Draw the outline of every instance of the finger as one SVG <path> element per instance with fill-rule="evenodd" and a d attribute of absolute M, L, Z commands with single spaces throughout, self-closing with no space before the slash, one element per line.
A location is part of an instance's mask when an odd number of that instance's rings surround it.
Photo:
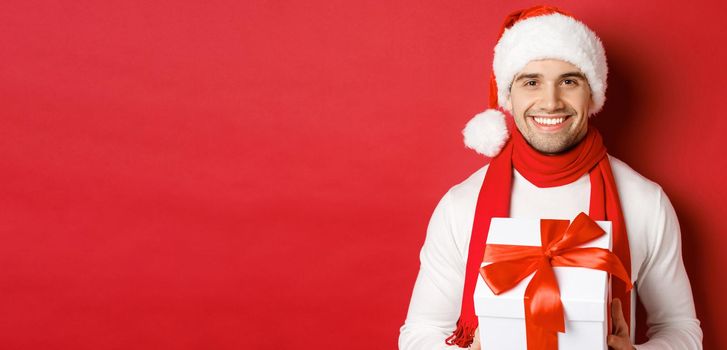
<path fill-rule="evenodd" d="M 630 341 L 626 338 L 613 335 L 609 335 L 607 338 L 607 345 L 611 348 L 615 350 L 631 350 L 632 348 Z"/>
<path fill-rule="evenodd" d="M 475 332 L 475 336 L 473 342 L 470 346 L 470 349 L 473 350 L 481 350 L 480 336 L 479 333 L 479 327 L 478 327 Z"/>
<path fill-rule="evenodd" d="M 613 330 L 613 334 L 620 336 L 624 336 L 628 337 L 629 333 L 628 326 L 626 322 L 623 314 L 622 307 L 621 303 L 619 299 L 612 299 L 612 312 Z"/>

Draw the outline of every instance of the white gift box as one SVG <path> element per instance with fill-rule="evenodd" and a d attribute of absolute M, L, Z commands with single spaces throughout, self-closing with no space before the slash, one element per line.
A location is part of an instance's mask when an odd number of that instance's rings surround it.
<path fill-rule="evenodd" d="M 564 311 L 566 333 L 558 333 L 559 349 L 598 350 L 607 350 L 606 339 L 608 332 L 608 301 L 610 297 L 610 276 L 603 271 L 581 267 L 553 267 L 557 279 Z M 478 278 L 474 295 L 475 310 L 479 320 L 479 331 L 482 349 L 506 350 L 527 349 L 525 322 L 524 292 L 533 275 L 532 273 L 513 288 L 498 295 L 494 294 L 480 275 Z M 540 219 L 492 218 L 488 235 L 487 243 L 530 246 L 541 246 Z M 611 221 L 595 221 L 607 233 L 600 237 L 579 247 L 596 247 L 611 250 Z M 489 264 L 485 262 L 482 266 Z"/>

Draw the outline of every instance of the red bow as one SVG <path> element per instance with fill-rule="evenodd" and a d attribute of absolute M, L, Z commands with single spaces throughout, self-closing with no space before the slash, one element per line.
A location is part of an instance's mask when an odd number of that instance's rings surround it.
<path fill-rule="evenodd" d="M 632 287 L 629 276 L 618 257 L 609 250 L 601 248 L 575 248 L 606 234 L 588 215 L 581 213 L 569 224 L 569 220 L 540 220 L 542 247 L 490 244 L 486 245 L 484 261 L 492 263 L 481 268 L 480 273 L 494 294 L 498 295 L 514 287 L 522 280 L 534 272 L 535 274 L 527 287 L 524 296 L 525 316 L 528 350 L 541 349 L 558 349 L 557 332 L 565 332 L 564 313 L 557 281 L 553 270 L 553 266 L 570 267 L 583 267 L 605 271 L 624 281 L 629 291 Z"/>

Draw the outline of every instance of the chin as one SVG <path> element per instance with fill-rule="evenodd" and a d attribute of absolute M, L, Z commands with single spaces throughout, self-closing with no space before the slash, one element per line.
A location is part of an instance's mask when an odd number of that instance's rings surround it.
<path fill-rule="evenodd" d="M 546 134 L 536 133 L 536 135 L 527 140 L 531 147 L 542 153 L 549 154 L 555 154 L 564 152 L 570 149 L 573 145 L 572 138 L 567 135 L 560 134 Z"/>

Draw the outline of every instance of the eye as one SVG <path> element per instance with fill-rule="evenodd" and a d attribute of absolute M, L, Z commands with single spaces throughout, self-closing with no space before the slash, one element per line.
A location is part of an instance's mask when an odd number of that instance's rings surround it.
<path fill-rule="evenodd" d="M 575 80 L 571 79 L 567 79 L 563 81 L 565 82 L 563 83 L 566 83 L 566 85 L 577 85 L 578 82 Z"/>
<path fill-rule="evenodd" d="M 530 80 L 525 82 L 525 86 L 534 86 L 538 83 L 537 82 L 533 80 Z"/>

